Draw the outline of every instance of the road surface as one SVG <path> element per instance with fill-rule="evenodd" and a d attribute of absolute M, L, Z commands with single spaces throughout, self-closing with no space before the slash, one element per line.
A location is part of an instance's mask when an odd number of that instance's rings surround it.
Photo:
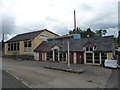
<path fill-rule="evenodd" d="M 107 82 L 106 88 L 118 88 L 118 85 L 119 87 L 120 90 L 120 84 L 119 86 L 118 83 L 119 79 L 118 78 L 118 70 L 120 69 L 114 69 L 113 68 L 112 73 L 110 77 Z"/>
<path fill-rule="evenodd" d="M 44 66 L 57 66 L 66 67 L 67 65 L 68 64 L 48 62 L 34 61 L 21 60 L 21 61 L 9 59 L 3 59 L 3 69 L 6 70 L 7 70 L 12 74 L 20 78 L 25 81 L 28 85 L 34 88 L 104 88 L 111 73 L 111 70 L 109 69 L 104 68 L 100 66 L 84 65 L 83 64 L 71 65 L 71 68 L 75 68 L 87 70 L 84 73 L 80 74 L 78 74 L 66 72 L 54 70 L 45 69 Z"/>
<path fill-rule="evenodd" d="M 21 80 L 18 80 L 14 77 L 5 71 L 2 71 L 2 88 L 30 88 L 24 84 L 23 84 Z"/>

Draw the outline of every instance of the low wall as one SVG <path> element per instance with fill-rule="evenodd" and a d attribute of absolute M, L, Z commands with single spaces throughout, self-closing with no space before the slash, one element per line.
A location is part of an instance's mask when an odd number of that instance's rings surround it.
<path fill-rule="evenodd" d="M 4 55 L 3 58 L 12 58 L 18 60 L 16 59 L 27 60 L 34 60 L 34 56 L 32 55 Z"/>

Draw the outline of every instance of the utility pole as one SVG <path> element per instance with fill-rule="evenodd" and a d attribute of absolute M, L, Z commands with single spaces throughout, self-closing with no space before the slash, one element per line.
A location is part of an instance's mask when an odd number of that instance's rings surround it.
<path fill-rule="evenodd" d="M 69 44 L 69 39 L 68 41 L 68 68 L 70 68 L 70 55 Z"/>

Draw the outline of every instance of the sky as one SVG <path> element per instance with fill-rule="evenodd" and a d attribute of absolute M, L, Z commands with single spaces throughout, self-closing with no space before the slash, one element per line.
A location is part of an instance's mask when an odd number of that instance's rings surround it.
<path fill-rule="evenodd" d="M 83 30 L 90 28 L 94 31 L 100 29 L 105 29 L 107 30 L 107 34 L 105 35 L 113 35 L 117 37 L 118 33 L 118 4 L 119 0 L 0 0 L 0 29 L 1 33 L 0 36 L 2 36 L 2 33 L 5 33 L 5 40 L 7 40 L 14 36 L 18 34 L 35 31 L 46 29 L 50 30 L 51 31 L 60 35 L 63 35 L 68 34 L 69 30 L 72 30 L 74 27 L 74 10 L 76 10 L 76 17 L 77 27 L 81 28 Z"/>

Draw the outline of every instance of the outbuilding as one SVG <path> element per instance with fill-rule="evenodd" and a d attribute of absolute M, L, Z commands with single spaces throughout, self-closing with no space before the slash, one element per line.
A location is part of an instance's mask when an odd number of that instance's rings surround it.
<path fill-rule="evenodd" d="M 114 41 L 113 36 L 98 37 L 92 38 L 81 38 L 77 35 L 72 35 L 74 36 L 63 37 L 48 39 L 48 40 L 43 42 L 34 50 L 34 54 L 35 60 L 45 61 L 49 61 L 66 62 L 67 64 L 68 58 L 68 42 L 69 40 L 69 44 L 70 48 L 69 47 L 70 53 L 70 63 L 79 64 L 94 64 L 99 65 L 103 63 L 105 59 L 112 59 L 115 52 L 114 45 Z M 78 38 L 75 38 L 76 37 Z"/>

